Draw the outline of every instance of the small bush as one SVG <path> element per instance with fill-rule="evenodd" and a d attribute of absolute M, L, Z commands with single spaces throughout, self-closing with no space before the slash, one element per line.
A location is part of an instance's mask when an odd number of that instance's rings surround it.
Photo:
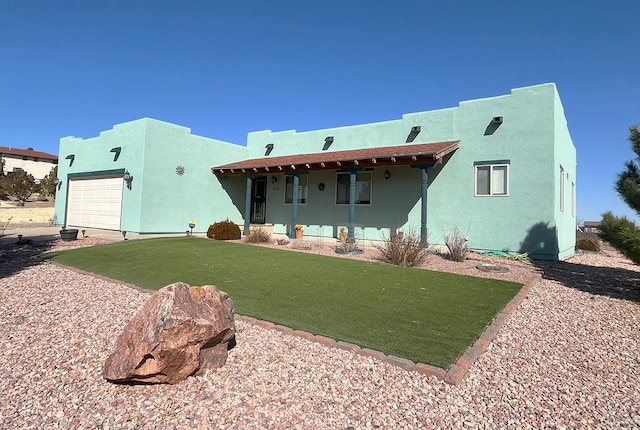
<path fill-rule="evenodd" d="M 374 244 L 374 246 L 380 253 L 381 259 L 388 263 L 400 266 L 416 266 L 420 264 L 426 259 L 428 252 L 426 244 L 423 244 L 420 237 L 411 229 L 407 232 L 398 232 L 394 229 L 390 229 L 390 234 L 388 238 L 384 238 L 382 244 Z"/>
<path fill-rule="evenodd" d="M 278 239 L 277 238 L 276 243 L 279 245 L 283 246 L 289 244 L 289 241 L 285 239 Z"/>
<path fill-rule="evenodd" d="M 228 220 L 217 222 L 209 226 L 207 233 L 207 238 L 213 238 L 217 240 L 237 240 L 241 238 L 241 233 L 240 229 L 236 224 Z"/>
<path fill-rule="evenodd" d="M 576 244 L 576 248 L 578 249 L 598 252 L 602 249 L 598 240 L 590 237 L 583 237 L 578 239 Z"/>
<path fill-rule="evenodd" d="M 449 251 L 449 258 L 453 261 L 459 262 L 463 262 L 466 258 L 468 251 L 467 242 L 467 238 L 463 236 L 458 227 L 453 227 L 450 231 L 444 235 L 444 240 L 447 247 Z"/>
<path fill-rule="evenodd" d="M 251 230 L 249 235 L 244 239 L 249 243 L 271 243 L 271 235 L 265 229 L 261 228 L 257 228 L 252 230 Z"/>
<path fill-rule="evenodd" d="M 533 264 L 532 260 L 531 259 L 528 255 L 528 253 L 524 252 L 526 253 L 516 254 L 507 254 L 506 258 L 512 260 L 521 262 L 527 264 Z"/>

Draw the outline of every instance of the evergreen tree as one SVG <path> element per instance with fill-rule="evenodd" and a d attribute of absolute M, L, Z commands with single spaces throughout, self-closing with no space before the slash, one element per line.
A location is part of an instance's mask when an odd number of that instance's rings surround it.
<path fill-rule="evenodd" d="M 44 196 L 55 196 L 57 188 L 55 184 L 55 180 L 57 177 L 57 164 L 51 170 L 39 183 L 40 189 L 40 193 Z"/>
<path fill-rule="evenodd" d="M 7 194 L 16 198 L 21 201 L 25 201 L 33 194 L 37 187 L 34 177 L 30 174 L 21 169 L 17 169 L 6 176 L 4 188 Z"/>
<path fill-rule="evenodd" d="M 626 217 L 616 217 L 610 211 L 603 214 L 603 218 L 600 227 L 600 237 L 622 252 L 636 264 L 640 264 L 640 230 L 633 221 L 628 220 Z M 629 140 L 633 150 L 637 156 L 636 160 L 630 160 L 625 163 L 626 170 L 620 173 L 615 184 L 615 189 L 628 206 L 631 208 L 640 216 L 640 134 L 637 125 L 630 127 Z"/>
<path fill-rule="evenodd" d="M 615 188 L 618 193 L 628 206 L 634 210 L 640 216 L 640 134 L 637 125 L 630 127 L 629 140 L 633 150 L 637 157 L 636 159 L 625 162 L 626 170 L 619 173 Z"/>

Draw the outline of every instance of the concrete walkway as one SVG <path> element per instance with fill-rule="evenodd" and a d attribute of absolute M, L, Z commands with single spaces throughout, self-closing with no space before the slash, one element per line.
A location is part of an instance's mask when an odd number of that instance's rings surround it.
<path fill-rule="evenodd" d="M 18 235 L 22 235 L 23 240 L 30 239 L 35 242 L 40 242 L 60 239 L 60 231 L 61 227 L 55 227 L 51 226 L 45 227 L 38 226 L 30 227 L 19 227 L 11 228 L 10 225 L 0 238 L 0 243 L 8 243 L 18 241 Z M 123 240 L 123 234 L 119 231 L 86 228 L 85 233 L 86 237 L 100 238 L 109 240 L 118 241 Z M 141 234 L 128 232 L 126 235 L 127 240 L 139 239 L 155 237 L 174 237 L 185 236 L 185 233 L 165 234 Z M 194 237 L 206 237 L 206 233 L 194 233 Z M 82 228 L 79 228 L 78 238 L 82 238 Z"/>

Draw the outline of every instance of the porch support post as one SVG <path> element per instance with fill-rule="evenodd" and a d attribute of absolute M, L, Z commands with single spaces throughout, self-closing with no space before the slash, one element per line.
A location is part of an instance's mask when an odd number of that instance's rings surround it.
<path fill-rule="evenodd" d="M 251 203 L 252 183 L 252 179 L 249 175 L 246 178 L 246 187 L 245 202 L 244 225 L 243 234 L 247 237 L 249 234 L 250 223 L 251 213 Z"/>
<path fill-rule="evenodd" d="M 435 166 L 436 163 L 432 163 L 428 164 L 414 164 L 410 166 L 413 168 L 419 168 L 421 171 L 421 228 L 420 233 L 421 243 L 424 247 L 428 245 L 427 216 L 427 204 L 428 176 L 427 169 L 431 167 Z"/>
<path fill-rule="evenodd" d="M 348 233 L 347 240 L 350 244 L 355 242 L 355 226 L 354 228 L 355 220 L 355 213 L 356 191 L 356 172 L 351 170 L 350 175 L 349 202 L 349 214 Z"/>
<path fill-rule="evenodd" d="M 292 175 L 293 179 L 292 200 L 292 204 L 291 223 L 289 237 L 293 239 L 295 238 L 295 225 L 297 224 L 298 214 L 299 185 L 299 175 L 294 174 Z"/>
<path fill-rule="evenodd" d="M 420 166 L 421 174 L 421 233 L 421 244 L 426 247 L 427 244 L 427 199 L 428 179 L 427 166 Z"/>

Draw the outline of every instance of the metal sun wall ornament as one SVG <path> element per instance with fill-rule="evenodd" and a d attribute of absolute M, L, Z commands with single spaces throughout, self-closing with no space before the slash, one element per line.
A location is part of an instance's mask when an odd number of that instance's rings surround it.
<path fill-rule="evenodd" d="M 178 165 L 176 168 L 176 174 L 180 176 L 184 175 L 185 171 L 185 169 L 182 165 Z"/>

